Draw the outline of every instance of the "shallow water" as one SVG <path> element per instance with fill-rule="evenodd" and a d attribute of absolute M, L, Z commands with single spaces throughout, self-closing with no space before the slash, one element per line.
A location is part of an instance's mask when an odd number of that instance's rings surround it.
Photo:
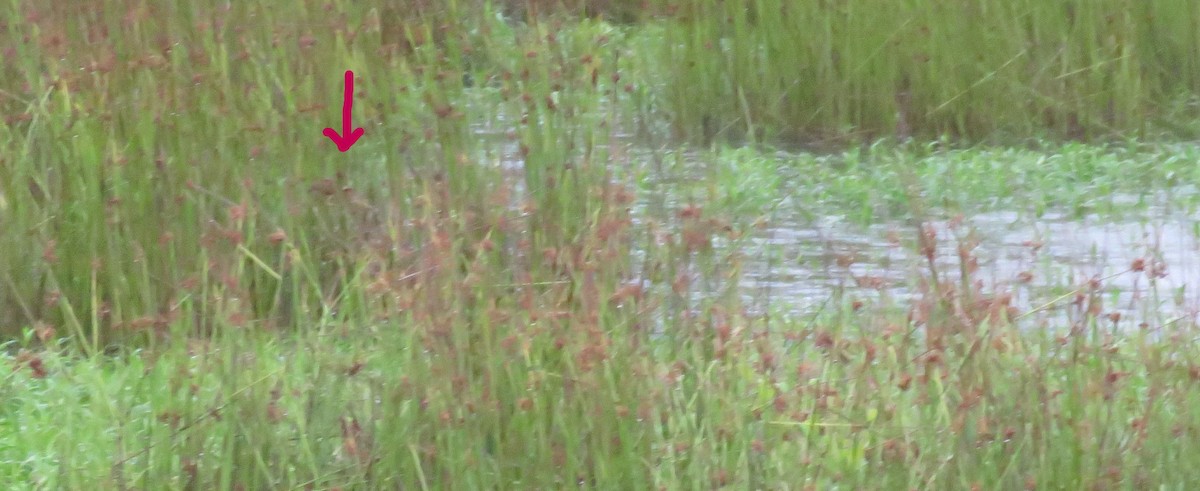
<path fill-rule="evenodd" d="M 937 233 L 936 266 L 942 281 L 960 282 L 959 245 L 968 241 L 979 268 L 970 277 L 987 293 L 1010 293 L 1018 310 L 1032 313 L 1021 320 L 1036 325 L 1059 327 L 1070 324 L 1070 303 L 1076 291 L 1087 292 L 1089 283 L 1098 279 L 1103 314 L 1120 313 L 1120 327 L 1157 329 L 1196 324 L 1200 307 L 1200 215 L 1172 205 L 1175 201 L 1191 202 L 1199 191 L 1194 186 L 1161 192 L 1151 196 L 1116 195 L 1096 197 L 1126 211 L 1122 215 L 1094 214 L 1081 217 L 1064 209 L 1051 209 L 1037 217 L 1014 211 L 990 211 L 952 220 L 944 213 L 929 222 Z M 716 241 L 719 251 L 741 253 L 743 298 L 751 309 L 806 316 L 829 307 L 831 298 L 862 299 L 866 304 L 907 306 L 919 293 L 920 278 L 928 277 L 929 265 L 916 246 L 917 225 L 896 219 L 882 219 L 871 225 L 859 225 L 839 215 L 827 215 L 817 220 L 775 217 L 767 227 L 736 243 Z M 683 158 L 697 167 L 674 176 L 653 172 L 635 211 L 635 224 L 648 216 L 658 216 L 682 206 L 681 197 L 670 192 L 678 181 L 704 179 L 698 153 Z M 501 134 L 479 131 L 496 143 L 492 156 L 521 189 L 521 160 L 515 144 Z M 654 166 L 656 152 L 634 143 L 632 135 L 621 134 L 612 148 L 613 158 L 633 166 Z M 1137 259 L 1144 260 L 1145 272 L 1130 271 Z"/>
<path fill-rule="evenodd" d="M 1134 327 L 1144 322 L 1150 327 L 1193 321 L 1200 302 L 1195 283 L 1200 280 L 1200 244 L 1197 218 L 1159 206 L 1150 206 L 1136 216 L 1116 219 L 1093 215 L 1078 219 L 1059 212 L 1035 218 L 1012 212 L 997 211 L 966 217 L 956 226 L 945 220 L 930 222 L 937 234 L 936 266 L 943 281 L 959 281 L 960 261 L 957 250 L 960 243 L 977 243 L 971 251 L 979 265 L 973 280 L 982 282 L 984 292 L 1010 292 L 1018 309 L 1026 311 L 1066 295 L 1066 299 L 1030 318 L 1045 321 L 1060 319 L 1074 289 L 1085 288 L 1090 279 L 1100 279 L 1104 313 L 1121 313 L 1121 324 Z M 741 245 L 746 257 L 746 299 L 761 308 L 767 305 L 795 314 L 811 314 L 840 293 L 859 300 L 886 298 L 901 301 L 917 296 L 915 279 L 928 274 L 928 264 L 915 245 L 916 226 L 900 222 L 886 222 L 860 227 L 832 215 L 815 223 L 777 222 Z M 1129 271 L 1136 259 L 1144 260 L 1146 272 Z M 1164 276 L 1152 278 L 1148 271 L 1159 267 Z"/>

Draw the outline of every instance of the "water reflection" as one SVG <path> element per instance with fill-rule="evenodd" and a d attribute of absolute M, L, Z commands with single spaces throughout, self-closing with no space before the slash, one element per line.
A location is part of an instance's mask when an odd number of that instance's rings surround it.
<path fill-rule="evenodd" d="M 959 244 L 966 244 L 979 265 L 973 279 L 981 282 L 986 292 L 1010 291 L 1019 310 L 1030 310 L 1084 286 L 1092 279 L 1100 277 L 1105 313 L 1118 312 L 1132 325 L 1143 322 L 1158 326 L 1181 316 L 1193 319 L 1200 299 L 1192 284 L 1200 280 L 1200 240 L 1196 240 L 1197 219 L 1159 207 L 1148 207 L 1142 216 L 1114 219 L 1093 215 L 1078 219 L 1056 212 L 1035 219 L 1015 212 L 994 212 L 975 215 L 956 223 L 952 219 L 932 222 L 938 242 L 935 264 L 944 281 L 960 281 Z M 810 314 L 840 293 L 859 299 L 892 299 L 902 302 L 917 295 L 915 279 L 929 270 L 916 245 L 917 226 L 898 222 L 859 226 L 831 215 L 814 223 L 778 223 L 740 244 L 746 254 L 746 299 L 760 308 L 767 303 L 795 314 Z M 1049 309 L 1037 316 L 1045 321 L 1061 314 L 1061 309 Z M 1140 259 L 1147 271 L 1130 271 L 1132 264 Z"/>

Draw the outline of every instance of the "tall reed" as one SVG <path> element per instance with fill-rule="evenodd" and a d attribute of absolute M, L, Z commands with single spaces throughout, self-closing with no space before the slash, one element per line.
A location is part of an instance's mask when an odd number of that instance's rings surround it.
<path fill-rule="evenodd" d="M 1050 2 L 1032 0 L 1012 1 L 881 2 L 868 0 L 828 2 L 686 0 L 664 4 L 675 13 L 665 25 L 658 64 L 671 120 L 678 135 L 703 139 L 719 135 L 760 137 L 768 135 L 806 140 L 952 136 L 976 140 L 1013 138 L 1033 134 L 1071 138 L 1103 137 L 1180 127 L 1190 116 L 1164 122 L 1171 105 L 1182 104 L 1200 88 L 1200 63 L 1193 54 L 1200 48 L 1200 10 L 1193 3 L 1165 0 L 1132 3 L 1121 0 Z"/>

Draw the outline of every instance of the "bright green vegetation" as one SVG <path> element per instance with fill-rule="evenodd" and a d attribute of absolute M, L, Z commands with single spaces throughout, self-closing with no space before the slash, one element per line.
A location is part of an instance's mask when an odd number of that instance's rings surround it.
<path fill-rule="evenodd" d="M 697 157 L 667 155 L 659 158 L 669 163 L 665 174 L 691 177 L 662 183 L 651 180 L 638 184 L 647 194 L 700 195 L 737 217 L 755 217 L 762 213 L 792 213 L 799 219 L 821 213 L 836 213 L 864 223 L 908 217 L 919 202 L 940 207 L 946 214 L 1009 210 L 1040 216 L 1050 209 L 1067 210 L 1078 215 L 1097 212 L 1110 216 L 1143 213 L 1147 204 L 1163 200 L 1155 195 L 1166 193 L 1177 210 L 1191 213 L 1200 203 L 1192 183 L 1200 182 L 1200 149 L 1190 144 L 1135 144 L 1101 146 L 1070 143 L 1035 149 L 1000 147 L 942 148 L 942 144 L 898 146 L 883 144 L 831 154 L 793 153 L 766 153 L 747 148 L 709 152 Z"/>
<path fill-rule="evenodd" d="M 872 314 L 838 298 L 812 319 L 748 312 L 739 293 L 740 254 L 713 243 L 738 244 L 784 206 L 872 218 L 926 216 L 991 207 L 1100 209 L 1111 192 L 1140 196 L 1196 181 L 1196 150 L 1181 145 L 1128 143 L 1190 128 L 1186 104 L 1197 87 L 1200 12 L 1186 2 L 938 2 L 931 10 L 919 2 L 746 2 L 659 2 L 632 16 L 629 2 L 597 2 L 631 24 L 578 15 L 584 8 L 538 1 L 512 9 L 469 2 L 231 2 L 14 2 L 0 11 L 0 331 L 7 341 L 0 384 L 0 484 L 5 489 L 841 489 L 1186 488 L 1200 479 L 1199 355 L 1186 322 L 1118 332 L 1097 289 L 1064 296 L 1079 324 L 1029 330 L 998 292 L 980 292 L 926 265 L 927 294 L 898 314 Z M 907 115 L 899 136 L 960 136 L 976 142 L 1010 135 L 1114 137 L 1109 145 L 1047 143 L 1040 149 L 886 143 L 824 156 L 771 154 L 759 148 L 697 150 L 680 143 L 713 137 L 868 142 L 894 134 L 897 114 Z M 319 130 L 339 124 L 342 73 L 356 73 L 355 121 L 367 134 L 350 152 L 339 154 Z M 505 16 L 534 6 L 525 23 Z"/>

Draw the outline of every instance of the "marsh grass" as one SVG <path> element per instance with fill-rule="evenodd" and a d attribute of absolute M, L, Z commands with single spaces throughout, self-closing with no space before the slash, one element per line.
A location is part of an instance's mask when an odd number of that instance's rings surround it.
<path fill-rule="evenodd" d="M 738 155 L 743 170 L 716 168 L 721 183 L 659 203 L 661 214 L 635 216 L 646 172 L 616 137 L 665 106 L 683 128 L 706 117 L 683 108 L 742 115 L 749 134 L 776 125 L 780 79 L 739 71 L 738 106 L 726 108 L 724 75 L 701 77 L 689 102 L 670 71 L 695 60 L 712 76 L 727 62 L 761 61 L 695 51 L 720 24 L 690 16 L 724 4 L 690 4 L 637 32 L 567 9 L 514 22 L 501 15 L 507 6 L 466 2 L 299 2 L 292 10 L 254 2 L 47 4 L 17 1 L 0 8 L 5 126 L 0 131 L 1 324 L 10 338 L 0 390 L 0 483 L 11 489 L 90 489 L 787 488 L 1145 487 L 1195 482 L 1197 359 L 1190 324 L 1180 323 L 1163 336 L 1106 333 L 1094 290 L 1083 291 L 1078 323 L 1065 332 L 1025 331 L 998 293 L 937 280 L 935 267 L 920 281 L 932 286 L 910 314 L 869 316 L 841 303 L 811 319 L 792 319 L 748 312 L 736 290 L 739 258 L 713 243 L 738 243 L 785 191 L 781 178 L 753 169 L 753 154 Z M 335 152 L 318 130 L 338 122 L 342 74 L 348 68 L 358 77 L 355 119 L 367 134 L 350 153 Z M 865 127 L 887 119 L 864 96 L 894 81 L 883 76 L 879 85 L 837 85 L 851 101 L 828 121 Z M 747 54 L 751 23 L 787 20 L 730 10 L 741 36 L 730 53 Z M 474 131 L 480 126 L 503 127 L 507 142 L 493 146 Z M 627 48 L 648 46 L 644 33 L 661 33 L 661 52 Z M 881 39 L 873 37 L 840 56 L 860 56 Z M 785 36 L 793 31 L 766 25 L 760 31 Z M 516 175 L 505 170 L 511 154 L 521 165 Z M 809 91 L 836 80 L 818 77 Z"/>
<path fill-rule="evenodd" d="M 810 143 L 825 141 L 873 141 L 884 136 L 983 139 L 1007 142 L 1030 135 L 1098 139 L 1123 135 L 1185 130 L 1194 117 L 1167 108 L 1183 107 L 1200 82 L 1200 66 L 1190 54 L 1200 43 L 1196 30 L 1200 16 L 1194 5 L 1168 0 L 1129 5 L 1122 1 L 1082 2 L 1001 1 L 995 2 L 822 2 L 689 0 L 663 3 L 674 15 L 651 35 L 663 36 L 658 74 L 664 87 L 664 105 L 676 134 L 693 140 L 787 138 Z"/>

